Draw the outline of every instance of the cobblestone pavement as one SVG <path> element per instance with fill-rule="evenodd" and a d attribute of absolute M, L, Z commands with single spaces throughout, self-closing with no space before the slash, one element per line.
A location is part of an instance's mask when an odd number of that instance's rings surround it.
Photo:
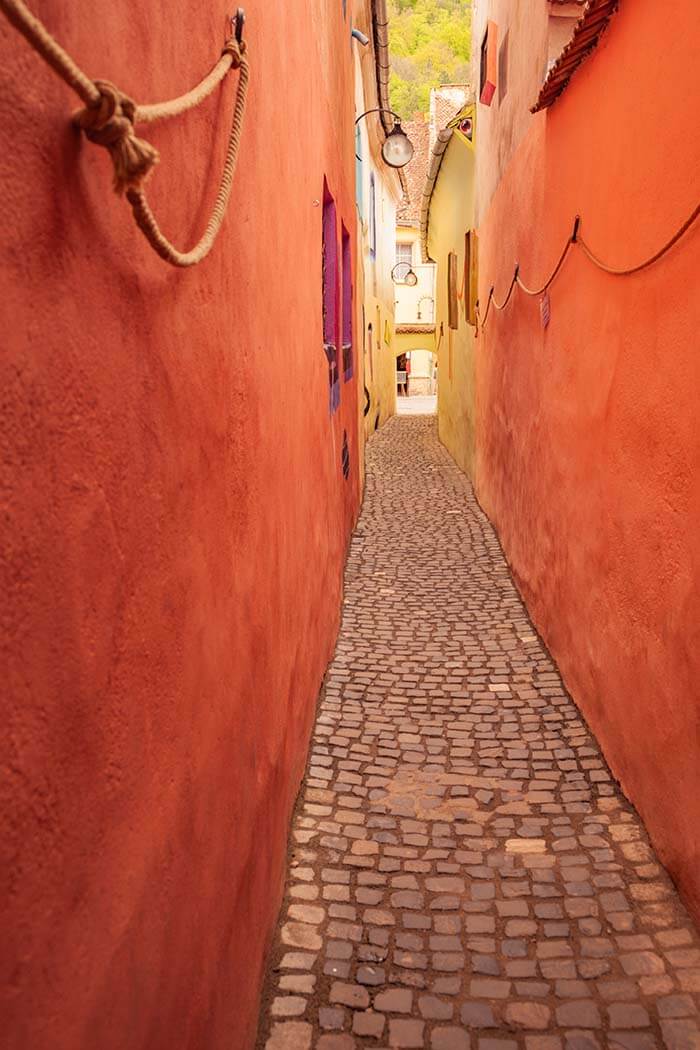
<path fill-rule="evenodd" d="M 397 415 L 430 415 L 435 414 L 437 407 L 437 395 L 412 395 L 407 397 L 397 397 Z"/>
<path fill-rule="evenodd" d="M 343 624 L 316 722 L 307 775 L 293 823 L 289 874 L 263 1002 L 259 1046 L 268 1050 L 350 1050 L 354 1047 L 430 1048 L 437 1050 L 593 1050 L 599 1048 L 690 1050 L 699 1046 L 700 938 L 651 848 L 639 818 L 616 787 L 597 747 L 519 599 L 493 530 L 475 501 L 468 482 L 438 442 L 433 418 L 394 418 L 369 444 L 366 501 L 347 564 Z"/>

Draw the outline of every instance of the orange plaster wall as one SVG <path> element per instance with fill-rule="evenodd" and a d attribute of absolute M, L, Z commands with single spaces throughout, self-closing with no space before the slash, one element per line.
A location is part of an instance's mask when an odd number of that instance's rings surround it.
<path fill-rule="evenodd" d="M 551 323 L 542 329 L 538 302 L 517 291 L 505 313 L 492 313 L 477 342 L 478 494 L 498 531 L 539 630 L 557 659 L 571 691 L 600 740 L 613 770 L 643 816 L 656 847 L 696 917 L 700 918 L 700 302 L 696 280 L 700 264 L 700 230 L 694 229 L 661 263 L 635 277 L 613 278 L 594 269 L 577 248 L 551 291 Z M 698 12 L 684 0 L 622 4 L 596 52 L 581 66 L 565 93 L 546 114 L 534 116 L 482 221 L 480 232 L 480 299 L 485 304 L 492 282 L 501 301 L 517 259 L 525 282 L 534 287 L 552 269 L 578 212 L 587 241 L 602 258 L 619 267 L 649 257 L 680 226 L 696 205 L 700 139 L 695 112 Z"/>
<path fill-rule="evenodd" d="M 321 201 L 325 174 L 354 245 L 354 166 L 350 28 L 340 4 L 247 1 L 251 89 L 231 207 L 219 242 L 206 262 L 187 272 L 170 269 L 151 252 L 132 223 L 128 206 L 112 194 L 107 153 L 80 140 L 67 121 L 77 101 L 0 17 L 0 179 L 3 200 L 0 376 L 0 660 L 3 680 L 0 740 L 0 1014 L 5 1050 L 242 1050 L 253 1043 L 263 955 L 280 900 L 289 814 L 301 775 L 318 689 L 335 640 L 345 547 L 358 505 L 357 382 L 342 383 L 341 408 L 331 420 L 321 327 Z M 224 39 L 226 4 L 113 2 L 79 12 L 66 0 L 45 0 L 36 11 L 89 74 L 109 78 L 143 102 L 173 97 L 194 84 L 212 64 Z M 145 133 L 162 150 L 149 195 L 164 228 L 180 245 L 191 245 L 208 218 L 221 168 L 233 95 L 233 80 L 197 110 Z M 342 479 L 342 428 L 350 440 L 351 477 Z"/>

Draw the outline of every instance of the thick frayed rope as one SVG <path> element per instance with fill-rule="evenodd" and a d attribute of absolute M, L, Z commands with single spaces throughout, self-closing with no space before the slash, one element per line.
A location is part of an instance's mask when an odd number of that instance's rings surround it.
<path fill-rule="evenodd" d="M 240 145 L 240 138 L 246 103 L 249 73 L 245 44 L 232 37 L 225 44 L 222 55 L 207 76 L 187 94 L 166 102 L 143 106 L 139 106 L 110 81 L 90 79 L 21 0 L 0 0 L 0 10 L 63 81 L 79 95 L 85 106 L 73 116 L 73 123 L 83 130 L 88 140 L 107 149 L 113 162 L 113 185 L 116 192 L 126 194 L 138 225 L 155 251 L 173 266 L 190 266 L 202 260 L 210 251 L 222 225 L 228 203 Z M 152 145 L 135 134 L 135 125 L 178 115 L 196 106 L 211 94 L 232 68 L 240 69 L 237 92 L 223 173 L 212 215 L 200 241 L 189 252 L 180 252 L 162 234 L 143 192 L 144 181 L 159 159 L 159 153 Z"/>

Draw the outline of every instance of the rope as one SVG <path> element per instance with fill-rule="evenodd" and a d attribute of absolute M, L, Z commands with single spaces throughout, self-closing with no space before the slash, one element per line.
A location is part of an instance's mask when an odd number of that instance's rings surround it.
<path fill-rule="evenodd" d="M 14 27 L 21 33 L 38 53 L 54 70 L 79 96 L 86 105 L 98 105 L 100 101 L 100 91 L 96 86 L 61 47 L 40 21 L 32 13 L 21 0 L 0 0 L 0 8 Z"/>
<path fill-rule="evenodd" d="M 209 96 L 221 82 L 230 70 L 241 66 L 241 56 L 245 49 L 245 45 L 240 45 L 232 38 L 226 42 L 221 56 L 215 65 L 199 84 L 187 93 L 172 100 L 160 103 L 138 106 L 136 116 L 136 122 L 149 123 L 181 114 L 197 106 Z"/>
<path fill-rule="evenodd" d="M 579 232 L 581 221 L 580 217 L 576 216 L 571 233 L 554 268 L 544 283 L 537 289 L 529 288 L 521 279 L 519 273 L 519 263 L 515 268 L 509 289 L 504 301 L 500 304 L 495 300 L 495 286 L 491 286 L 483 319 L 479 316 L 479 300 L 476 304 L 476 323 L 477 332 L 485 327 L 492 305 L 498 312 L 506 308 L 516 284 L 526 295 L 536 297 L 542 295 L 554 281 L 560 272 L 572 247 L 576 245 L 580 246 L 587 258 L 602 271 L 614 276 L 629 276 L 640 272 L 660 260 L 683 236 L 695 222 L 700 214 L 700 204 L 674 235 L 654 254 L 637 265 L 627 268 L 620 269 L 609 266 L 599 259 L 582 238 Z"/>
<path fill-rule="evenodd" d="M 501 304 L 497 303 L 495 296 L 495 288 L 491 288 L 490 304 L 499 312 L 505 309 L 507 306 L 513 293 L 518 277 L 518 266 L 516 265 L 507 294 L 504 300 Z"/>
<path fill-rule="evenodd" d="M 529 296 L 539 296 L 543 294 L 553 282 L 557 276 L 565 261 L 572 246 L 575 242 L 571 237 L 567 242 L 553 271 L 544 283 L 539 289 L 529 289 L 523 282 L 517 273 L 515 278 L 518 285 L 523 292 Z"/>
<path fill-rule="evenodd" d="M 592 251 L 583 239 L 579 237 L 579 243 L 586 256 L 601 270 L 613 276 L 627 276 L 632 275 L 650 266 L 659 260 L 679 241 L 700 215 L 700 203 L 678 231 L 653 255 L 641 263 L 629 268 L 617 269 L 603 263 Z"/>
<path fill-rule="evenodd" d="M 208 255 L 221 228 L 227 207 L 238 155 L 249 80 L 249 68 L 244 45 L 233 37 L 226 42 L 221 57 L 209 73 L 189 92 L 175 99 L 161 103 L 139 106 L 109 81 L 90 79 L 21 0 L 0 0 L 0 8 L 10 22 L 66 84 L 77 93 L 86 106 L 73 115 L 73 123 L 82 130 L 91 142 L 105 147 L 110 154 L 114 169 L 113 185 L 116 193 L 125 193 L 137 224 L 154 250 L 170 264 L 182 267 L 193 265 Z M 135 135 L 134 127 L 139 121 L 146 123 L 179 115 L 198 105 L 212 93 L 232 68 L 239 68 L 239 79 L 223 173 L 211 217 L 199 242 L 190 251 L 181 252 L 163 235 L 151 210 L 142 187 L 145 179 L 159 159 L 158 151 L 149 143 Z"/>
<path fill-rule="evenodd" d="M 209 253 L 221 228 L 226 213 L 236 167 L 246 99 L 249 71 L 246 59 L 242 55 L 237 94 L 223 171 L 219 189 L 210 219 L 202 236 L 195 246 L 187 252 L 181 252 L 166 238 L 160 229 L 142 189 L 129 189 L 126 194 L 136 222 L 151 246 L 165 261 L 182 268 L 197 264 Z"/>

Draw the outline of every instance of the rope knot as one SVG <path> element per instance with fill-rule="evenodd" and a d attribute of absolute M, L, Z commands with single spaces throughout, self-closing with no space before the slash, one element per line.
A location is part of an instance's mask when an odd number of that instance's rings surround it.
<path fill-rule="evenodd" d="M 231 60 L 231 67 L 235 69 L 241 67 L 243 56 L 246 51 L 246 41 L 238 42 L 235 37 L 230 37 L 226 42 L 222 50 L 222 55 L 230 54 Z"/>
<path fill-rule="evenodd" d="M 138 138 L 133 130 L 137 107 L 133 100 L 126 96 L 111 82 L 97 79 L 94 83 L 99 93 L 99 100 L 74 114 L 74 123 L 83 130 L 87 138 L 92 142 L 105 147 L 109 151 L 114 167 L 113 185 L 116 192 L 121 193 L 128 189 L 140 189 L 142 182 L 160 157 L 157 150 L 146 141 Z"/>

